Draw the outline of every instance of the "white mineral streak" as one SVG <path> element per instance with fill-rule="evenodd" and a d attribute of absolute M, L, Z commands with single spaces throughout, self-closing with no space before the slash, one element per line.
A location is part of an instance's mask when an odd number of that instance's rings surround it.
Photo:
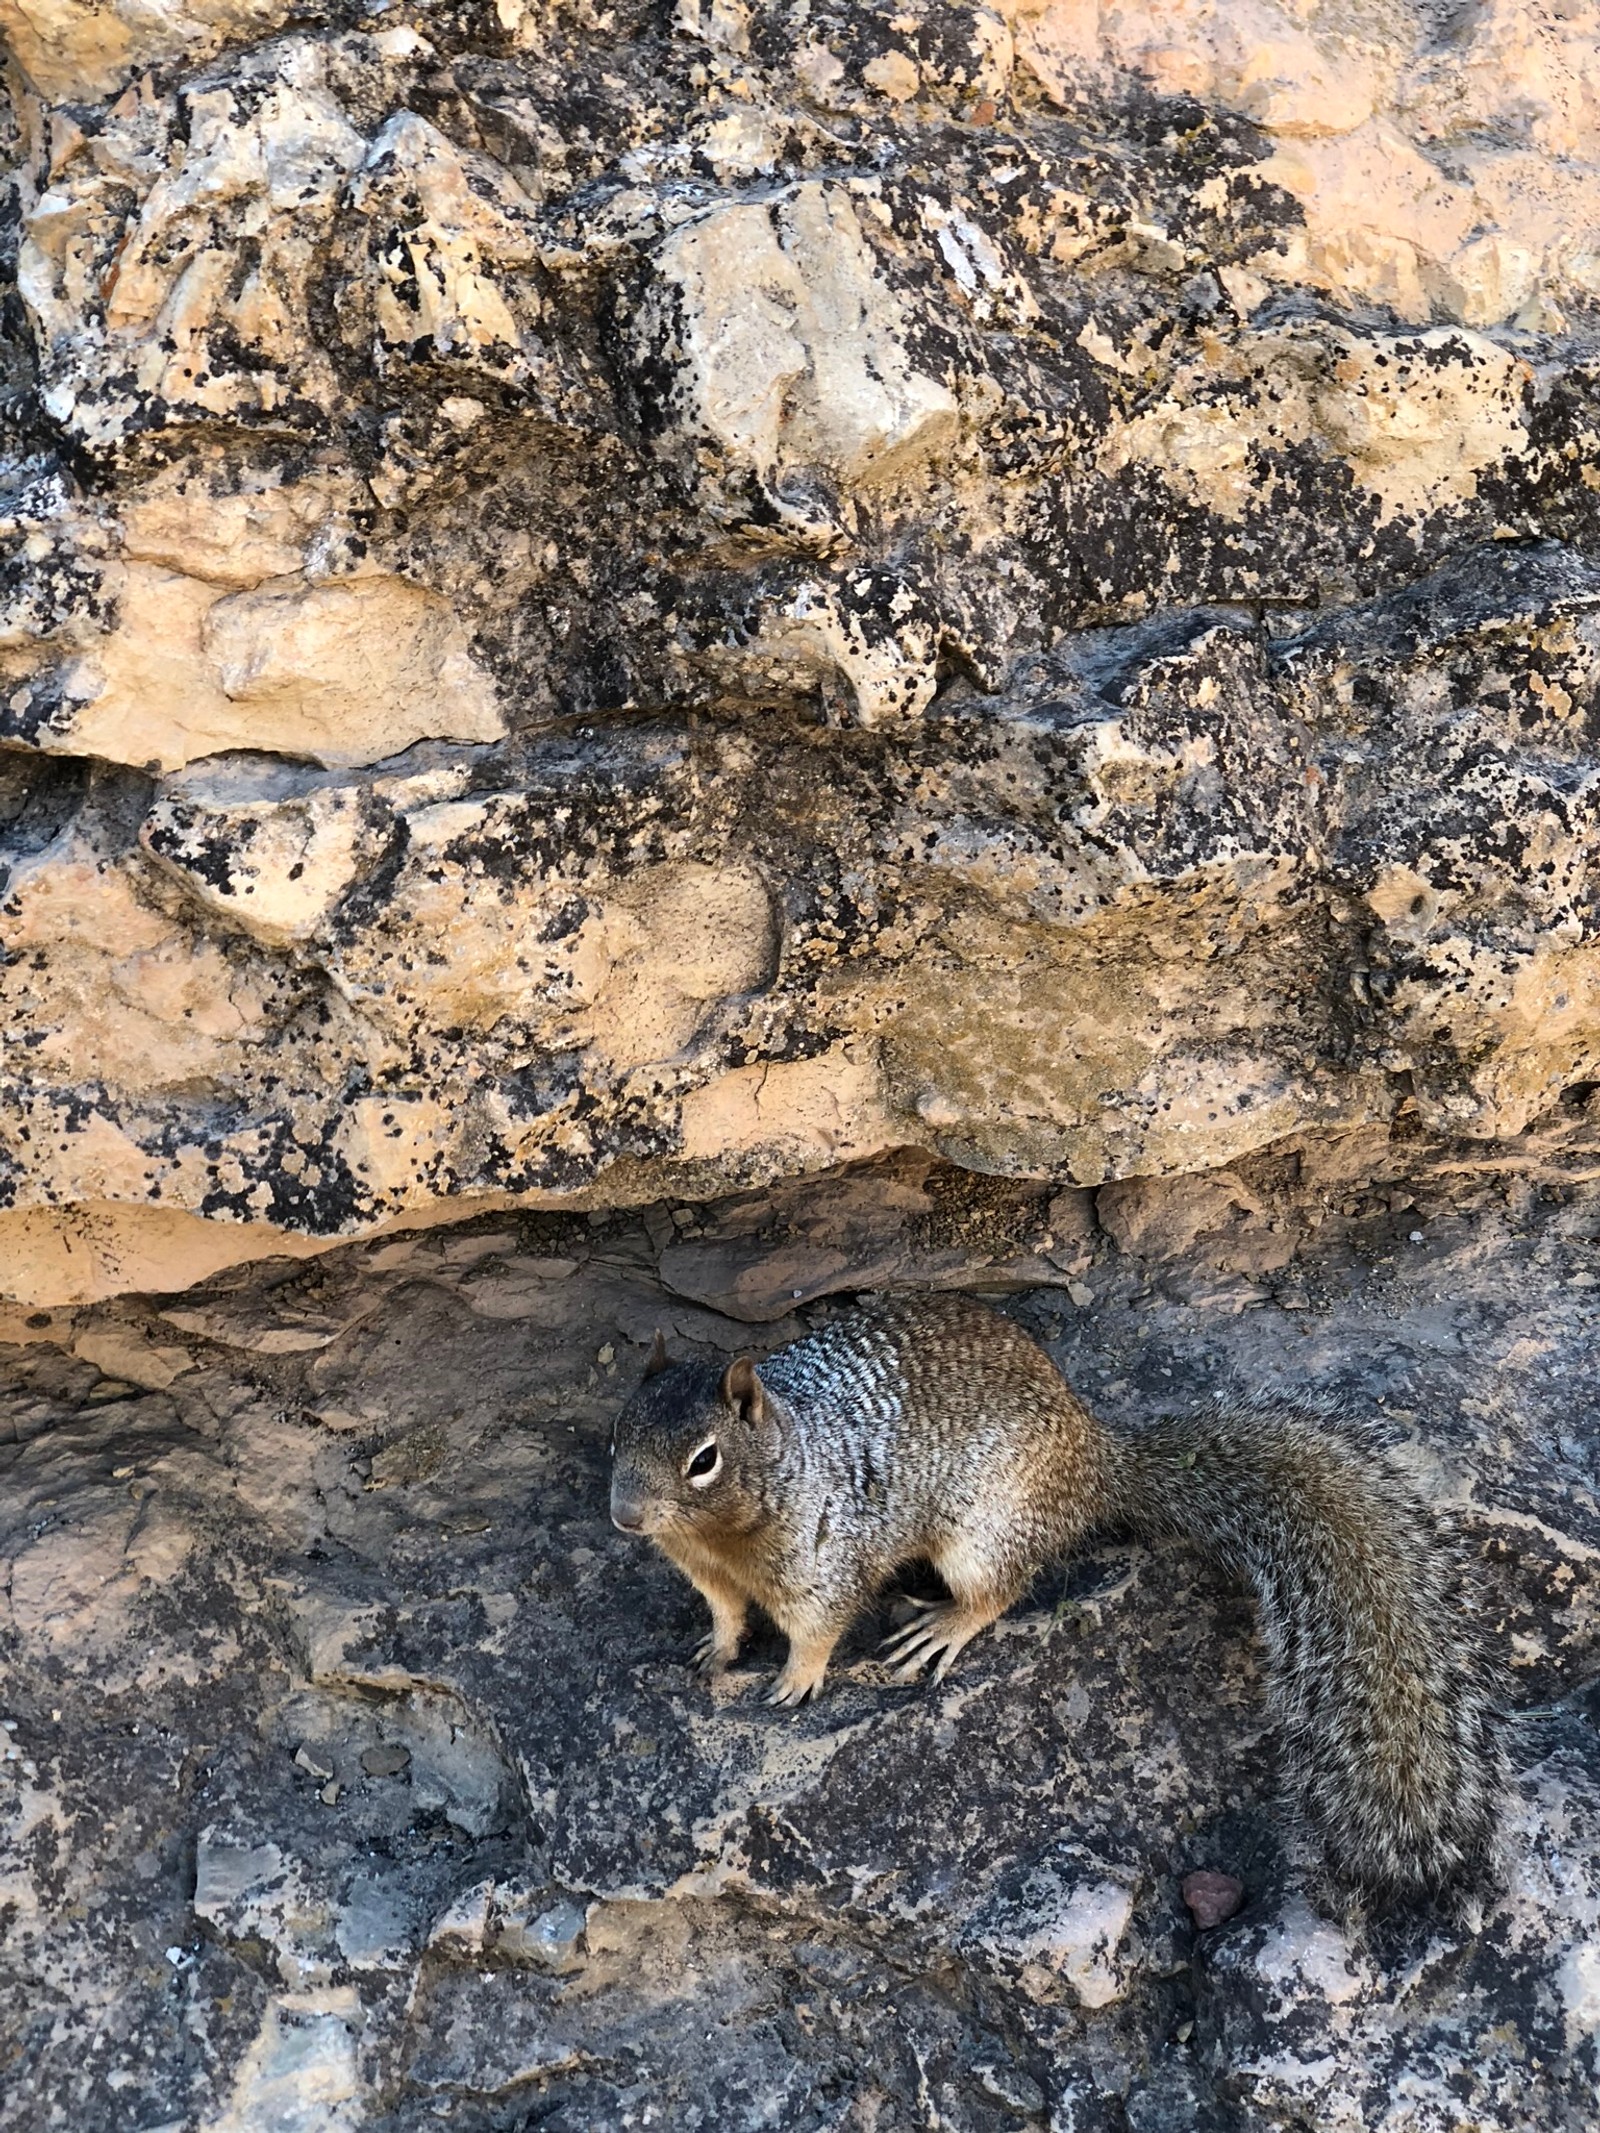
<path fill-rule="evenodd" d="M 973 1923 L 969 1938 L 988 1960 L 1015 1972 L 1027 1996 L 1043 2004 L 1060 1997 L 1063 1989 L 1083 2008 L 1096 2009 L 1116 2002 L 1127 1992 L 1135 1952 L 1129 1938 L 1136 1892 L 1126 1882 L 1095 1872 L 1096 1862 L 1069 1846 L 1061 1857 L 1052 1856 L 1032 1869 L 1014 1899 L 994 1900 Z"/>
<path fill-rule="evenodd" d="M 1020 1942 L 1018 1951 L 1026 1963 L 1060 1975 L 1068 1983 L 1083 2006 L 1094 2009 L 1112 2003 L 1126 1991 L 1126 1977 L 1117 1957 L 1132 1916 L 1133 1894 L 1125 1885 L 1108 1881 L 1072 1889 L 1059 1912 Z"/>
<path fill-rule="evenodd" d="M 1290 1905 L 1259 1951 L 1255 1964 L 1261 1979 L 1284 2000 L 1299 1998 L 1309 1987 L 1335 2007 L 1356 2000 L 1364 1983 L 1350 1938 L 1326 1920 L 1317 1918 L 1302 1901 Z"/>

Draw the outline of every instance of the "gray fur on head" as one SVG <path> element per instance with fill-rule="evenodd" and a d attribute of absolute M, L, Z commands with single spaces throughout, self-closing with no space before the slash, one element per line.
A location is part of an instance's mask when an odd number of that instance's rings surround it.
<path fill-rule="evenodd" d="M 716 1531 L 743 1530 L 762 1517 L 777 1438 L 776 1416 L 750 1360 L 742 1357 L 720 1374 L 711 1366 L 693 1361 L 669 1362 L 660 1334 L 642 1386 L 619 1416 L 613 1436 L 612 1517 L 623 1530 L 659 1535 L 671 1527 Z"/>

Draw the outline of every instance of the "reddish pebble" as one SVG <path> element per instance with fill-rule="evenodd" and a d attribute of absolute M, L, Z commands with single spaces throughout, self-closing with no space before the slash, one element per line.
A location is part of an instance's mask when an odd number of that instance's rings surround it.
<path fill-rule="evenodd" d="M 1243 1882 L 1231 1875 L 1211 1870 L 1198 1870 L 1185 1876 L 1181 1884 L 1181 1894 L 1199 1929 L 1206 1930 L 1215 1927 L 1235 1915 L 1244 1900 Z"/>

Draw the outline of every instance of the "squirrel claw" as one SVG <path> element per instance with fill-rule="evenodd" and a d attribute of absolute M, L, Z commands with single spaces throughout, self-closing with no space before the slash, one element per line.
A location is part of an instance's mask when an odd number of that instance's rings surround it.
<path fill-rule="evenodd" d="M 913 1684 L 931 1663 L 933 1681 L 942 1681 L 956 1657 L 986 1623 L 982 1620 L 975 1621 L 950 1603 L 923 1603 L 926 1610 L 920 1617 L 893 1633 L 881 1647 L 882 1656 L 893 1669 L 891 1677 L 897 1683 Z"/>
<path fill-rule="evenodd" d="M 770 1705 L 778 1707 L 797 1708 L 814 1698 L 820 1685 L 820 1679 L 786 1680 L 781 1673 L 765 1700 Z"/>
<path fill-rule="evenodd" d="M 885 1639 L 879 1649 L 883 1657 L 890 1664 L 909 1663 L 914 1674 L 943 1643 L 939 1625 L 918 1621 L 906 1626 Z"/>
<path fill-rule="evenodd" d="M 731 1649 L 719 1645 L 714 1633 L 710 1633 L 697 1643 L 691 1658 L 692 1669 L 701 1679 L 710 1682 L 720 1679 L 727 1671 L 737 1656 L 737 1646 Z"/>

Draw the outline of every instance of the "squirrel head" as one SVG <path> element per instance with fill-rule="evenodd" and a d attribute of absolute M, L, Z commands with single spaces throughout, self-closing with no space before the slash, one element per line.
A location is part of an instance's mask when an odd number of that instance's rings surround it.
<path fill-rule="evenodd" d="M 752 1530 L 764 1517 L 765 1483 L 781 1445 L 780 1420 L 772 1394 L 762 1385 L 751 1358 L 741 1357 L 720 1373 L 712 1366 L 692 1361 L 670 1362 L 659 1332 L 643 1384 L 619 1415 L 612 1438 L 611 1518 L 623 1532 L 656 1537 L 671 1528 L 713 1536 Z"/>

